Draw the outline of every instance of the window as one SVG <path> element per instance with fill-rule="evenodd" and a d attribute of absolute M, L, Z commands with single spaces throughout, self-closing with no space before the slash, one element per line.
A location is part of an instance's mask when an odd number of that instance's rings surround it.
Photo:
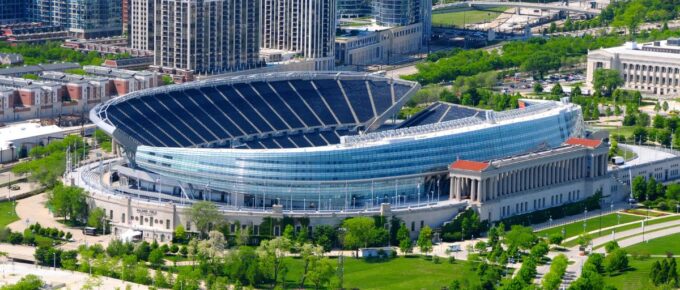
<path fill-rule="evenodd" d="M 124 223 L 126 222 L 126 217 L 125 213 L 122 213 L 121 216 L 121 222 Z"/>
<path fill-rule="evenodd" d="M 166 221 L 166 229 L 170 229 L 170 221 L 168 218 Z"/>

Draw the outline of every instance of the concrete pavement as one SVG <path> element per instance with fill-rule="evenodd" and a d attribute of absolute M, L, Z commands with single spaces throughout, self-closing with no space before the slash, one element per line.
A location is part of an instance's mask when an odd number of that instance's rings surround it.
<path fill-rule="evenodd" d="M 42 227 L 52 227 L 72 234 L 72 241 L 59 246 L 65 250 L 72 250 L 77 249 L 80 244 L 91 244 L 98 243 L 106 247 L 112 236 L 87 236 L 83 234 L 81 230 L 68 227 L 58 221 L 46 207 L 45 204 L 47 200 L 46 193 L 36 195 L 17 201 L 16 212 L 20 219 L 8 225 L 11 230 L 17 232 L 22 232 L 32 224 L 40 223 Z"/>

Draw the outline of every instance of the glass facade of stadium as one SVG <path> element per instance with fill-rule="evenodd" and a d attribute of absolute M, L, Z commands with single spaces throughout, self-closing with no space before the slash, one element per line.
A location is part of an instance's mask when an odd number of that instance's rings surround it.
<path fill-rule="evenodd" d="M 448 181 L 441 178 L 447 171 L 447 166 L 457 159 L 484 161 L 528 152 L 534 149 L 559 146 L 574 133 L 581 119 L 580 110 L 561 110 L 554 113 L 524 121 L 518 120 L 477 129 L 465 128 L 454 129 L 455 133 L 432 137 L 413 139 L 383 144 L 343 147 L 342 145 L 304 149 L 254 150 L 228 149 L 200 149 L 139 147 L 136 158 L 139 166 L 148 170 L 192 185 L 198 189 L 228 193 L 227 203 L 231 205 L 260 208 L 280 204 L 286 209 L 306 209 L 337 210 L 375 207 L 384 202 L 391 203 L 393 207 L 407 206 L 448 199 Z"/>
<path fill-rule="evenodd" d="M 153 174 L 143 187 L 131 181 L 129 189 L 155 191 L 154 179 L 162 179 L 163 194 L 218 201 L 225 207 L 267 209 L 278 204 L 285 210 L 355 210 L 378 207 L 382 203 L 390 203 L 393 208 L 426 204 L 449 199 L 448 166 L 457 159 L 485 161 L 558 146 L 569 138 L 582 135 L 581 108 L 568 102 L 534 101 L 524 108 L 503 112 L 491 112 L 447 104 L 438 103 L 398 125 L 383 126 L 419 88 L 418 84 L 374 75 L 350 73 L 277 73 L 207 81 L 141 91 L 112 100 L 93 109 L 89 115 L 94 123 L 113 136 L 124 152 L 129 166 Z"/>

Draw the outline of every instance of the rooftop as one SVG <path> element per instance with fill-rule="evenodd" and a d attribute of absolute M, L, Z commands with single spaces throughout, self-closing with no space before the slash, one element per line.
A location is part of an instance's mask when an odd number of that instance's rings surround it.
<path fill-rule="evenodd" d="M 8 148 L 10 144 L 14 143 L 16 141 L 36 137 L 49 136 L 55 134 L 63 134 L 63 130 L 55 125 L 42 126 L 41 124 L 37 123 L 26 122 L 12 125 L 0 128 L 0 148 Z"/>
<path fill-rule="evenodd" d="M 569 138 L 565 143 L 565 144 L 578 146 L 582 146 L 591 148 L 595 148 L 599 147 L 602 143 L 602 141 L 601 140 L 597 140 L 580 138 Z"/>
<path fill-rule="evenodd" d="M 489 163 L 485 162 L 480 162 L 464 160 L 458 160 L 456 161 L 450 165 L 450 169 L 454 169 L 470 171 L 482 171 L 488 168 L 489 167 Z"/>

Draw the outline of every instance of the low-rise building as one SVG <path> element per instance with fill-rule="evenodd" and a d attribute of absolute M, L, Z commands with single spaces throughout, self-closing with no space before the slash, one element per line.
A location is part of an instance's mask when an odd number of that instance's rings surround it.
<path fill-rule="evenodd" d="M 335 43 L 336 62 L 342 65 L 348 65 L 363 66 L 375 64 L 386 64 L 393 63 L 409 55 L 420 52 L 423 48 L 423 44 L 421 40 L 423 36 L 423 27 L 422 23 L 411 24 L 411 25 L 392 27 L 385 27 L 373 25 L 362 27 L 344 27 L 345 32 L 337 36 Z"/>
<path fill-rule="evenodd" d="M 31 122 L 27 122 L 3 127 L 0 128 L 0 163 L 5 163 L 14 161 L 20 158 L 26 157 L 31 149 L 36 146 L 43 146 L 49 144 L 52 140 L 64 138 L 64 131 L 57 126 L 53 125 L 43 126 L 39 123 Z"/>
<path fill-rule="evenodd" d="M 596 50 L 588 52 L 587 71 L 587 84 L 592 86 L 596 69 L 611 69 L 618 70 L 624 81 L 623 89 L 638 90 L 645 94 L 663 97 L 670 97 L 678 95 L 680 88 L 680 39 L 669 39 L 667 40 L 640 44 L 633 42 L 629 42 L 622 46 Z"/>

